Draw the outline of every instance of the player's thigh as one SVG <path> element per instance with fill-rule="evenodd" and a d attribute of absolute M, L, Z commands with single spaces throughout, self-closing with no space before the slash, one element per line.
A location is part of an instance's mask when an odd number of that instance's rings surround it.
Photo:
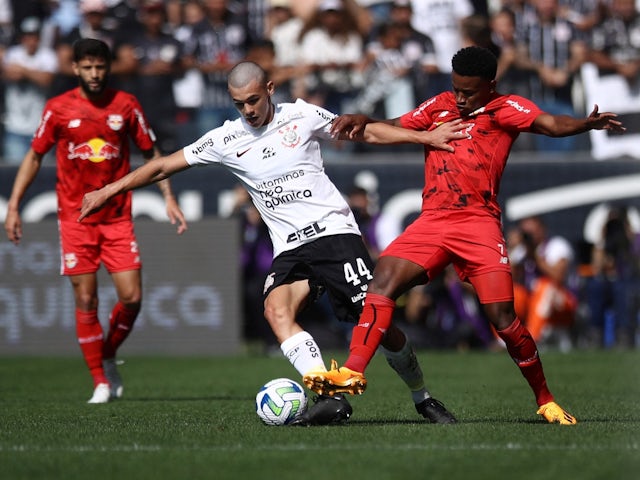
<path fill-rule="evenodd" d="M 136 235 L 135 237 L 133 222 L 129 221 L 124 221 L 120 222 L 99 225 L 100 233 L 100 258 L 109 273 L 123 272 L 133 270 L 139 270 L 142 266 Z"/>
<path fill-rule="evenodd" d="M 100 263 L 100 235 L 98 225 L 89 223 L 69 221 L 60 221 L 58 225 L 59 227 L 59 234 L 61 258 L 61 274 L 67 276 L 73 276 L 94 273 L 99 269 Z M 71 284 L 75 287 L 73 280 Z"/>
<path fill-rule="evenodd" d="M 313 269 L 316 275 L 324 285 L 334 312 L 339 320 L 345 321 L 356 322 L 362 310 L 369 283 L 373 278 L 374 263 L 360 237 L 356 235 L 338 235 L 325 239 L 319 246 L 313 265 Z"/>

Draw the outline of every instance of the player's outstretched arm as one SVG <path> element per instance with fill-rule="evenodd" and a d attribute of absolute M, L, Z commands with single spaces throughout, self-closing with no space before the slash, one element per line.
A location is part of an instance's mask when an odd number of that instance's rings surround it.
<path fill-rule="evenodd" d="M 177 232 L 179 235 L 185 232 L 188 228 L 186 220 L 182 211 L 179 206 L 171 187 L 169 178 L 158 181 L 156 184 L 162 194 L 165 201 L 166 213 L 172 225 L 177 225 Z M 157 146 L 154 146 L 151 150 L 143 151 L 143 156 L 145 163 L 162 156 Z"/>
<path fill-rule="evenodd" d="M 532 126 L 532 132 L 554 137 L 564 137 L 586 132 L 592 130 L 608 130 L 616 132 L 623 132 L 627 130 L 617 118 L 617 114 L 610 112 L 606 112 L 600 113 L 598 105 L 594 105 L 594 109 L 587 118 L 577 118 L 566 115 L 553 115 L 546 113 L 539 115 L 535 120 Z"/>
<path fill-rule="evenodd" d="M 401 128 L 396 120 L 375 121 L 363 115 L 357 115 L 346 114 L 336 118 L 331 130 L 338 133 L 340 139 L 349 140 L 382 145 L 408 143 L 423 144 L 438 149 L 454 152 L 454 147 L 448 143 L 456 139 L 460 139 L 467 135 L 464 131 L 468 126 L 459 119 L 445 123 L 431 131 L 421 131 Z"/>
<path fill-rule="evenodd" d="M 77 221 L 81 221 L 88 216 L 102 208 L 110 198 L 128 191 L 143 187 L 148 185 L 165 179 L 178 172 L 186 169 L 190 167 L 185 158 L 182 149 L 170 155 L 154 159 L 146 163 L 118 180 L 107 185 L 98 190 L 86 193 L 83 198 L 80 214 Z"/>

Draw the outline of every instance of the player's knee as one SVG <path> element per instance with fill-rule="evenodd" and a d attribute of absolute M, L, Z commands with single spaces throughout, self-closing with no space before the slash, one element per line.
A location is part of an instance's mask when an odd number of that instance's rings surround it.
<path fill-rule="evenodd" d="M 513 302 L 495 302 L 495 303 L 484 304 L 484 309 L 492 325 L 498 330 L 502 330 L 509 327 L 512 324 L 516 317 Z"/>
<path fill-rule="evenodd" d="M 92 311 L 97 309 L 98 305 L 98 300 L 96 296 L 88 293 L 84 294 L 76 292 L 75 299 L 75 306 L 77 310 L 84 311 Z"/>

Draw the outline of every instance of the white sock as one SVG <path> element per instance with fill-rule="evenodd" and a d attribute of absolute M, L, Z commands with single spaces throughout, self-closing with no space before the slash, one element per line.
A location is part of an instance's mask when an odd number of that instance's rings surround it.
<path fill-rule="evenodd" d="M 286 339 L 280 346 L 283 353 L 296 370 L 302 375 L 312 370 L 326 370 L 320 349 L 311 335 L 307 331 L 302 331 Z"/>
<path fill-rule="evenodd" d="M 397 352 L 390 351 L 381 346 L 379 348 L 383 351 L 388 363 L 405 383 L 409 387 L 414 403 L 417 404 L 431 397 L 424 384 L 424 379 L 422 371 L 411 345 L 407 339 L 401 350 Z"/>

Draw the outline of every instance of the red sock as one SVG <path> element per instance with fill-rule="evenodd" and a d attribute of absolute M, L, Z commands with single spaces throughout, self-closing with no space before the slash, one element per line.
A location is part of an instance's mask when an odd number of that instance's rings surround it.
<path fill-rule="evenodd" d="M 532 389 L 536 398 L 536 402 L 540 406 L 546 403 L 553 401 L 553 396 L 548 388 L 541 361 L 539 357 L 536 345 L 529 332 L 522 324 L 517 317 L 508 328 L 496 332 L 505 343 L 508 351 Z"/>
<path fill-rule="evenodd" d="M 85 312 L 76 309 L 76 333 L 78 342 L 84 358 L 87 365 L 93 378 L 94 386 L 100 383 L 108 383 L 104 373 L 102 363 L 103 335 L 103 331 L 98 319 L 96 310 Z"/>
<path fill-rule="evenodd" d="M 350 354 L 344 366 L 352 370 L 363 373 L 366 367 L 369 363 L 387 330 L 391 324 L 393 312 L 395 307 L 395 302 L 390 298 L 380 295 L 367 293 L 365 303 L 358 324 L 354 327 L 350 347 Z"/>
<path fill-rule="evenodd" d="M 139 305 L 135 308 L 127 308 L 121 302 L 117 302 L 111 313 L 110 320 L 110 328 L 103 349 L 103 355 L 105 359 L 110 359 L 115 357 L 118 348 L 128 336 L 132 329 L 134 323 L 140 310 Z"/>

